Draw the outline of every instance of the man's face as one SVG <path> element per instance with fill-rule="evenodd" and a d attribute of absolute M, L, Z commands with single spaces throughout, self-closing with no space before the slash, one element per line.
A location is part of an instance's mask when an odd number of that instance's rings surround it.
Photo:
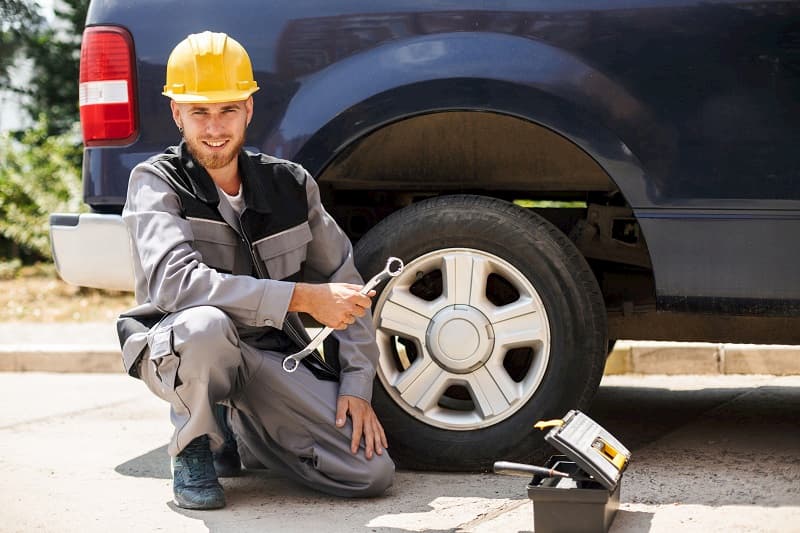
<path fill-rule="evenodd" d="M 183 135 L 192 154 L 199 163 L 209 170 L 223 168 L 235 161 L 244 144 L 246 128 L 252 116 L 252 97 L 245 101 L 234 102 L 192 104 L 171 102 L 173 117 L 177 125 L 183 128 Z"/>

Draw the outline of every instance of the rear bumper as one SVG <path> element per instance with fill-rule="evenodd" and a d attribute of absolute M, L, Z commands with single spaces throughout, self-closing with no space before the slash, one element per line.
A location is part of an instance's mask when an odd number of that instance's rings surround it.
<path fill-rule="evenodd" d="M 132 291 L 134 287 L 132 252 L 129 237 L 121 216 L 102 214 L 69 214 L 57 213 L 50 215 L 50 227 L 51 247 L 56 267 L 60 276 L 67 282 L 75 285 L 113 290 Z"/>

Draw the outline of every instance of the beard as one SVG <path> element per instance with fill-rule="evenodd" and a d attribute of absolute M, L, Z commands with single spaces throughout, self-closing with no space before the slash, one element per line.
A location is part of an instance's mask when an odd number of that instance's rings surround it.
<path fill-rule="evenodd" d="M 210 152 L 208 148 L 203 144 L 201 140 L 194 138 L 185 138 L 188 148 L 195 160 L 208 170 L 212 170 L 225 167 L 238 157 L 238 155 L 244 145 L 244 135 L 235 138 L 231 138 L 225 151 L 219 152 Z"/>

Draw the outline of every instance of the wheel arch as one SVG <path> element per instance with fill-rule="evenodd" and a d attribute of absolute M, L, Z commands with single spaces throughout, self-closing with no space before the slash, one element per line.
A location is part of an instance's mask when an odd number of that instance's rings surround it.
<path fill-rule="evenodd" d="M 458 193 L 470 193 L 506 199 L 544 199 L 583 200 L 588 195 L 615 196 L 614 205 L 630 207 L 634 217 L 638 207 L 651 205 L 646 169 L 620 135 L 634 131 L 650 114 L 626 89 L 572 54 L 539 41 L 500 34 L 457 33 L 433 35 L 392 42 L 348 58 L 319 71 L 302 82 L 266 149 L 302 163 L 320 182 L 327 205 L 355 241 L 393 210 L 427 196 Z M 356 216 L 338 215 L 337 208 L 351 203 Z M 635 264 L 652 264 L 646 248 Z M 511 59 L 506 52 L 513 47 L 517 51 Z M 644 243 L 647 235 L 639 228 Z"/>
<path fill-rule="evenodd" d="M 634 208 L 648 204 L 644 170 L 624 137 L 639 133 L 651 114 L 633 92 L 573 54 L 544 42 L 518 36 L 484 32 L 453 32 L 398 39 L 343 59 L 303 79 L 277 125 L 263 142 L 265 152 L 299 161 L 315 176 L 324 177 L 330 167 L 350 155 L 367 138 L 396 122 L 442 112 L 486 112 L 514 117 L 544 128 L 570 141 L 598 165 Z"/>

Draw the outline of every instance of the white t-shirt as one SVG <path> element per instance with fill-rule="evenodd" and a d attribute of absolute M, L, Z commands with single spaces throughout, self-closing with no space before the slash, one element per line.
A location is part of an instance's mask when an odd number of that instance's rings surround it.
<path fill-rule="evenodd" d="M 228 194 L 223 190 L 217 186 L 218 191 L 227 199 L 231 206 L 237 213 L 237 214 L 241 215 L 244 208 L 244 204 L 242 190 L 242 186 L 240 185 L 238 192 L 234 197 Z"/>

